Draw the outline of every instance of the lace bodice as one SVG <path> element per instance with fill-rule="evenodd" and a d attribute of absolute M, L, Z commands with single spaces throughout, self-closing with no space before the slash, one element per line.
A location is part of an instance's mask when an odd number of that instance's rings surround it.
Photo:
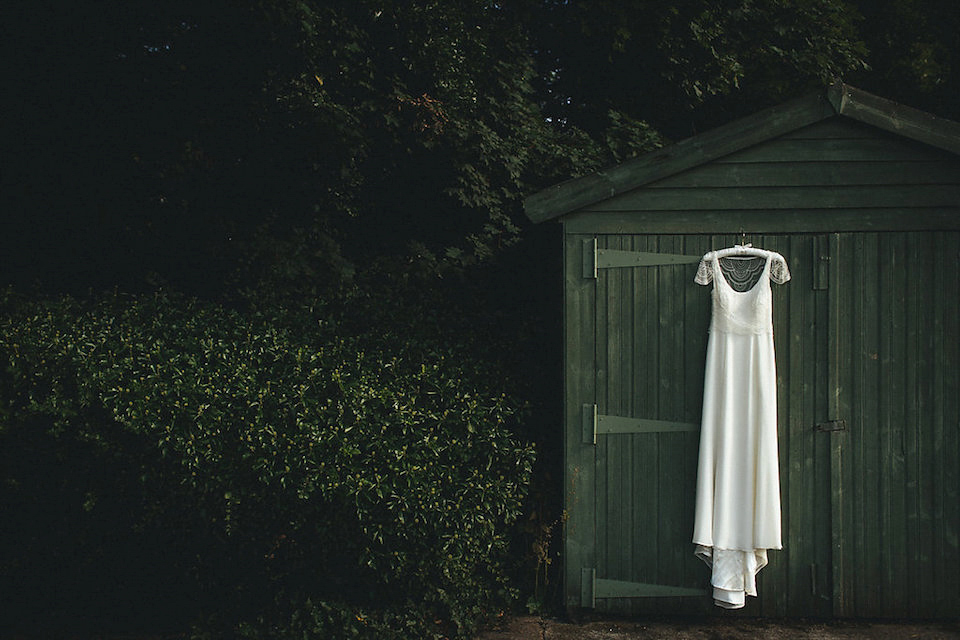
<path fill-rule="evenodd" d="M 791 279 L 787 264 L 783 256 L 775 252 L 757 250 L 760 256 L 739 256 L 723 256 L 722 252 L 714 251 L 705 254 L 699 264 L 695 282 L 702 285 L 710 284 L 714 278 L 714 262 L 719 263 L 722 272 L 733 283 L 733 287 L 739 291 L 743 291 L 751 287 L 737 286 L 744 281 L 744 271 L 751 271 L 755 273 L 763 271 L 765 266 L 763 258 L 768 258 L 770 262 L 769 278 L 776 284 L 783 284 Z"/>
<path fill-rule="evenodd" d="M 710 330 L 738 334 L 755 334 L 772 333 L 772 298 L 769 281 L 781 284 L 791 279 L 785 260 L 776 252 L 757 251 L 759 255 L 743 256 L 725 256 L 719 252 L 711 252 L 705 255 L 700 263 L 695 281 L 703 285 L 713 282 L 713 312 Z"/>

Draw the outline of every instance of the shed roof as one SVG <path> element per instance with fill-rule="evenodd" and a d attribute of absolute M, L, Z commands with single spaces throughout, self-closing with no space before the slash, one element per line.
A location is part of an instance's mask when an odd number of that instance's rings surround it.
<path fill-rule="evenodd" d="M 525 213 L 534 223 L 550 220 L 762 142 L 829 118 L 843 116 L 916 141 L 960 155 L 960 123 L 938 117 L 876 96 L 842 83 L 837 82 L 818 92 L 770 108 L 591 175 L 566 181 L 529 196 L 524 202 Z"/>

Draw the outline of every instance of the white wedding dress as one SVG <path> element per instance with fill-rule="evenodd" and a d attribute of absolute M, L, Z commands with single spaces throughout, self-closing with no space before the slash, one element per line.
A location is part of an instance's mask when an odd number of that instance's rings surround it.
<path fill-rule="evenodd" d="M 767 549 L 782 549 L 777 434 L 776 381 L 770 281 L 785 283 L 791 276 L 781 254 L 754 249 L 755 256 L 723 255 L 727 252 L 709 252 L 701 261 L 696 280 L 700 284 L 713 283 L 713 306 L 707 352 L 696 495 L 694 537 L 697 555 L 711 567 L 714 602 L 724 608 L 743 608 L 746 595 L 756 596 L 756 575 L 767 563 Z M 750 286 L 758 270 L 759 278 Z"/>

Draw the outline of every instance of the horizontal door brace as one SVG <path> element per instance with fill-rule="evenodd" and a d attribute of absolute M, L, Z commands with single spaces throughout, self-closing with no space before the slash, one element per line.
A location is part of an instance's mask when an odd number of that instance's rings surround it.
<path fill-rule="evenodd" d="M 598 268 L 623 267 L 652 266 L 658 266 L 699 263 L 702 257 L 698 256 L 647 252 L 640 252 L 606 249 L 598 249 Z"/>
<path fill-rule="evenodd" d="M 654 433 L 667 432 L 695 432 L 700 430 L 700 425 L 695 423 L 614 416 L 598 414 L 597 404 L 584 404 L 582 415 L 582 441 L 586 444 L 597 444 L 597 435 Z"/>
<path fill-rule="evenodd" d="M 629 251 L 612 249 L 600 249 L 596 238 L 591 238 L 583 241 L 583 277 L 588 278 L 598 278 L 598 269 L 605 268 L 632 267 L 661 266 L 698 263 L 702 257 L 692 255 Z"/>
<path fill-rule="evenodd" d="M 581 606 L 585 608 L 595 608 L 597 598 L 635 598 L 658 597 L 701 597 L 708 594 L 706 589 L 675 586 L 604 579 L 597 578 L 595 568 L 582 568 L 581 573 Z"/>

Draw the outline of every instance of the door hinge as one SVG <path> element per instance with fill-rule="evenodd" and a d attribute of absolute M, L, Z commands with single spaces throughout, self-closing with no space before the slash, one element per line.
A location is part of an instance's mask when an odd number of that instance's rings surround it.
<path fill-rule="evenodd" d="M 596 279 L 598 276 L 598 242 L 596 237 L 583 240 L 583 278 Z"/>

